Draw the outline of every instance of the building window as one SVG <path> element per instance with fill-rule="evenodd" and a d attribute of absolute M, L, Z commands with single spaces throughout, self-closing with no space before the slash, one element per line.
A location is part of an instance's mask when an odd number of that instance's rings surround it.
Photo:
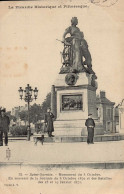
<path fill-rule="evenodd" d="M 62 111 L 67 111 L 72 110 L 70 111 L 75 110 L 82 110 L 83 106 L 82 94 L 77 94 L 79 95 L 62 95 L 62 99 L 61 106 Z"/>
<path fill-rule="evenodd" d="M 97 108 L 97 113 L 99 120 L 101 116 L 101 108 Z"/>

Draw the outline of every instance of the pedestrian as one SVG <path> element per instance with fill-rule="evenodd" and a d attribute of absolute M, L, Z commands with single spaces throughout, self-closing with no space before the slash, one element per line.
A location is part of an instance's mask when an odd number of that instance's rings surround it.
<path fill-rule="evenodd" d="M 9 118 L 6 114 L 6 110 L 4 109 L 1 110 L 0 121 L 0 145 L 3 146 L 3 133 L 4 135 L 4 141 L 6 147 L 8 144 L 8 138 L 9 126 L 10 122 Z"/>
<path fill-rule="evenodd" d="M 48 107 L 47 112 L 45 115 L 45 119 L 44 117 L 46 128 L 47 128 L 47 132 L 49 137 L 54 137 L 52 134 L 53 130 L 54 132 L 53 119 L 54 117 L 53 112 L 52 114 L 50 107 L 49 109 Z"/>
<path fill-rule="evenodd" d="M 94 131 L 95 123 L 93 119 L 92 118 L 92 114 L 90 114 L 89 113 L 88 118 L 85 123 L 85 126 L 87 126 L 88 135 L 87 140 L 88 145 L 89 144 L 93 144 L 94 142 L 93 141 L 94 135 Z"/>

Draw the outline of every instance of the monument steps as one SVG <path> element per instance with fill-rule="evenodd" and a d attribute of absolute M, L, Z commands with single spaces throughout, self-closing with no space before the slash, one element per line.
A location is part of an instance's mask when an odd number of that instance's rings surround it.
<path fill-rule="evenodd" d="M 85 125 L 85 120 L 81 119 L 83 120 L 79 119 L 81 120 L 56 120 L 54 123 L 54 129 L 55 129 L 54 133 L 55 135 L 74 136 L 78 136 L 76 135 L 80 136 L 83 135 L 81 136 L 87 135 L 87 129 Z M 96 122 L 96 126 L 94 132 L 95 136 L 96 134 L 99 135 L 101 134 L 102 136 L 104 133 L 104 129 L 102 124 L 97 120 Z"/>
<path fill-rule="evenodd" d="M 112 134 L 110 135 L 95 135 L 94 138 L 94 142 L 100 142 L 113 141 L 117 141 L 124 140 L 124 134 Z M 71 142 L 69 143 L 74 142 L 87 142 L 87 136 L 74 136 L 76 137 L 72 136 L 69 137 L 65 136 L 56 136 L 54 140 L 54 142 L 61 142 L 65 143 L 69 142 L 67 143 Z"/>
<path fill-rule="evenodd" d="M 57 143 L 71 143 L 76 142 L 74 143 L 79 142 L 87 142 L 87 136 L 64 136 L 59 135 L 57 136 L 51 137 L 45 136 L 44 140 L 44 144 L 45 142 L 48 143 L 52 143 L 50 142 Z M 112 134 L 99 135 L 95 135 L 94 138 L 94 142 L 99 142 L 114 141 L 119 141 L 124 140 L 124 132 L 123 134 L 115 133 L 110 133 Z M 40 137 L 41 135 L 39 134 L 36 136 L 35 135 L 31 137 L 31 141 L 33 141 L 33 138 L 36 137 L 39 135 L 39 139 L 40 141 Z"/>

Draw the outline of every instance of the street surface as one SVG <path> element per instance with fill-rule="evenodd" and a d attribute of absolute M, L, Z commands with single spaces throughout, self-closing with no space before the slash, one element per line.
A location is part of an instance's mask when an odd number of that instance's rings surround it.
<path fill-rule="evenodd" d="M 8 146 L 0 146 L 0 162 L 4 163 L 13 162 L 11 163 L 16 162 L 16 163 L 20 162 L 30 164 L 48 164 L 65 163 L 72 164 L 76 163 L 97 162 L 118 162 L 123 161 L 124 163 L 124 140 L 120 141 L 94 142 L 96 143 L 88 145 L 86 142 L 70 143 L 48 143 L 44 142 L 43 146 L 39 141 L 35 146 L 33 141 L 19 140 L 18 141 L 14 140 L 15 141 L 9 142 Z M 10 155 L 9 161 L 6 157 L 6 152 L 7 148 L 9 148 L 11 152 L 11 157 Z"/>
<path fill-rule="evenodd" d="M 123 194 L 124 192 L 123 182 L 124 178 L 124 168 L 116 169 L 116 165 L 124 161 L 124 141 L 117 141 L 97 142 L 88 146 L 86 142 L 70 143 L 46 143 L 45 142 L 43 146 L 39 141 L 35 146 L 33 141 L 19 140 L 18 141 L 14 140 L 13 142 L 9 142 L 9 146 L 0 147 L 0 193 L 9 194 L 14 194 L 12 193 L 21 194 L 35 194 L 67 194 L 67 193 L 71 194 L 75 193 L 82 194 L 114 194 Z M 106 164 L 112 162 L 117 164 L 113 166 L 113 169 L 98 168 L 101 162 Z M 86 166 L 88 162 L 98 164 L 94 170 L 91 165 L 91 169 Z M 8 161 L 6 157 L 6 150 L 9 148 L 11 152 L 11 156 Z M 51 167 L 50 164 L 55 164 L 54 168 Z M 82 168 L 82 164 L 86 164 L 83 166 L 86 168 Z M 57 167 L 56 164 L 61 164 Z M 46 163 L 46 166 L 42 165 Z"/>

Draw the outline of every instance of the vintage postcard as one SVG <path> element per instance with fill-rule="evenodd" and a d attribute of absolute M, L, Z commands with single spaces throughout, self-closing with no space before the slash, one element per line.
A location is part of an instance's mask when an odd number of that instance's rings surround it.
<path fill-rule="evenodd" d="M 123 22 L 124 18 L 123 7 L 124 5 L 123 0 L 43 0 L 39 1 L 0 1 L 0 193 L 5 194 L 71 194 L 75 193 L 82 194 L 120 194 L 124 193 L 124 188 L 123 184 L 124 176 L 124 82 L 123 76 L 124 72 L 123 64 L 124 42 L 123 36 L 124 32 Z"/>

